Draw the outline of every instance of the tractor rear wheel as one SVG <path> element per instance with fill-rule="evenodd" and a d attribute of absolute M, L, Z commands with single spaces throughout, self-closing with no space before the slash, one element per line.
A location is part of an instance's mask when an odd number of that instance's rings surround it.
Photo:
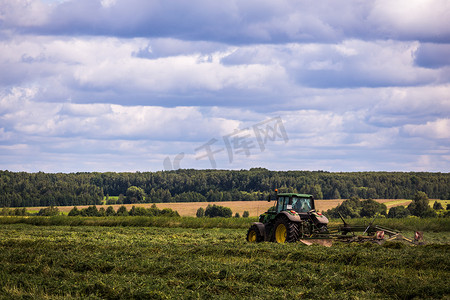
<path fill-rule="evenodd" d="M 253 243 L 262 242 L 264 239 L 256 225 L 252 225 L 249 229 L 247 233 L 247 241 L 251 243 Z"/>
<path fill-rule="evenodd" d="M 280 217 L 280 218 L 276 220 L 274 227 L 274 235 L 273 240 L 278 243 L 293 242 L 294 242 L 298 241 L 300 236 L 299 227 L 297 223 L 291 222 L 288 218 L 284 217 Z"/>

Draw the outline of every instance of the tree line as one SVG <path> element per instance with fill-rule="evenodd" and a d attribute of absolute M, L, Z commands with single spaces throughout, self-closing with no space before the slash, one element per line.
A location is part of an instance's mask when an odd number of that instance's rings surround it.
<path fill-rule="evenodd" d="M 98 209 L 95 205 L 79 209 L 76 206 L 72 208 L 68 214 L 69 217 L 75 216 L 86 217 L 99 217 L 122 216 L 155 216 L 178 217 L 180 216 L 178 212 L 168 208 L 160 209 L 153 205 L 149 208 L 137 207 L 133 206 L 129 211 L 125 206 L 120 206 L 116 211 L 111 205 L 106 208 L 102 207 Z M 64 214 L 57 208 L 59 207 L 51 206 L 40 209 L 39 212 L 35 213 L 28 212 L 25 208 L 17 208 L 13 209 L 9 208 L 2 208 L 0 211 L 0 216 L 58 216 Z"/>
<path fill-rule="evenodd" d="M 41 172 L 35 173 L 0 171 L 0 207 L 12 207 L 82 205 L 100 205 L 105 197 L 112 203 L 138 203 L 187 202 L 249 201 L 266 199 L 274 189 L 285 192 L 295 192 L 313 194 L 316 199 L 347 199 L 354 197 L 365 199 L 412 199 L 416 191 L 421 191 L 435 199 L 450 199 L 450 173 L 412 172 L 342 172 L 336 173 L 321 171 L 272 171 L 262 168 L 253 168 L 249 170 L 205 170 L 183 169 L 172 171 L 144 172 L 111 172 L 47 173 Z M 143 191 L 142 197 L 130 197 L 126 194 L 132 186 Z"/>
<path fill-rule="evenodd" d="M 383 216 L 389 218 L 403 218 L 413 216 L 424 218 L 427 217 L 450 217 L 450 203 L 447 207 L 445 211 L 443 207 L 439 202 L 435 201 L 432 208 L 429 204 L 428 196 L 423 192 L 417 191 L 414 196 L 413 200 L 407 207 L 403 206 L 397 206 L 393 207 L 388 210 L 385 204 L 379 203 L 371 199 L 361 201 L 358 197 L 352 197 L 344 201 L 336 207 L 326 211 L 325 215 L 332 218 L 353 218 Z"/>

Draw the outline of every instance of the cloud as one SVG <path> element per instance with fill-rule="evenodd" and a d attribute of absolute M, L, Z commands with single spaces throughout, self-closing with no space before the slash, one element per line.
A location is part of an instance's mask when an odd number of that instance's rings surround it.
<path fill-rule="evenodd" d="M 384 127 L 400 126 L 406 124 L 418 124 L 425 123 L 429 121 L 433 121 L 437 118 L 443 118 L 447 117 L 450 111 L 450 102 L 448 96 L 450 89 L 449 85 L 441 86 L 405 87 L 392 87 L 379 90 L 373 96 L 376 100 L 371 111 L 367 118 L 367 122 L 375 126 Z"/>
<path fill-rule="evenodd" d="M 418 49 L 414 52 L 415 63 L 419 66 L 427 68 L 439 68 L 446 67 L 450 66 L 450 44 L 434 44 L 426 43 L 420 45 Z"/>
<path fill-rule="evenodd" d="M 258 113 L 252 110 L 242 111 L 237 108 L 176 107 L 172 108 L 141 106 L 129 106 L 106 104 L 39 103 L 31 101 L 34 90 L 15 91 L 8 97 L 3 97 L 1 104 L 4 109 L 0 119 L 2 142 L 2 164 L 14 169 L 35 171 L 90 170 L 104 171 L 161 170 L 166 157 L 173 160 L 177 154 L 184 152 L 185 156 L 180 163 L 182 168 L 211 168 L 209 160 L 201 157 L 202 151 L 200 147 L 212 139 L 216 139 L 213 150 L 222 150 L 216 156 L 217 168 L 237 169 L 248 168 L 256 165 L 276 169 L 324 169 L 333 171 L 350 170 L 411 170 L 410 163 L 415 162 L 414 170 L 439 170 L 441 166 L 436 162 L 449 154 L 444 145 L 448 139 L 449 119 L 441 119 L 420 124 L 409 123 L 411 119 L 404 119 L 402 123 L 381 127 L 367 120 L 373 113 L 364 109 L 357 109 L 350 111 L 297 110 L 293 111 L 275 111 L 270 115 Z M 245 128 L 249 128 L 258 123 L 277 115 L 281 116 L 288 138 L 287 143 L 280 139 L 267 142 L 265 151 L 261 151 L 254 140 L 250 157 L 236 151 L 230 163 L 223 137 Z M 430 152 L 430 146 L 442 152 Z M 21 162 L 11 164 L 11 160 Z"/>
<path fill-rule="evenodd" d="M 19 111 L 5 114 L 0 118 L 4 127 L 4 137 L 11 131 L 18 135 L 32 137 L 81 137 L 93 139 L 135 139 L 158 140 L 196 140 L 209 138 L 209 136 L 231 131 L 239 125 L 238 121 L 229 120 L 204 116 L 195 108 L 189 107 L 166 108 L 146 106 L 147 107 L 136 106 L 130 107 L 115 105 L 92 104 L 82 107 L 78 104 L 38 104 L 28 103 Z"/>
<path fill-rule="evenodd" d="M 94 1 L 88 0 L 66 1 L 46 5 L 37 0 L 21 0 L 13 3 L 3 4 L 7 9 L 3 17 L 5 21 L 2 27 L 17 28 L 30 32 L 63 35 L 71 34 L 134 37 L 169 37 L 184 40 L 204 40 L 224 42 L 234 44 L 304 42 L 339 42 L 346 38 L 377 40 L 387 38 L 406 40 L 433 41 L 448 41 L 450 36 L 448 16 L 449 4 L 444 0 L 432 0 L 398 1 L 394 4 L 387 0 L 335 2 L 330 0 L 312 5 L 306 1 L 283 0 L 276 3 L 269 1 L 224 1 L 198 0 L 187 2 L 178 0 L 169 2 L 158 0 L 148 1 L 138 0 Z"/>
<path fill-rule="evenodd" d="M 286 0 L 276 1 L 228 1 L 196 0 L 192 1 L 130 0 L 24 0 L 10 1 L 0 0 L 0 92 L 0 165 L 13 170 L 54 171 L 161 170 L 167 156 L 171 161 L 183 151 L 182 168 L 211 168 L 209 159 L 198 159 L 200 146 L 217 139 L 213 147 L 222 151 L 217 156 L 217 167 L 238 169 L 261 166 L 273 169 L 319 169 L 335 171 L 371 170 L 415 170 L 448 171 L 450 166 L 448 144 L 450 95 L 450 39 L 449 2 L 440 0 L 386 1 L 328 1 L 318 2 Z M 231 162 L 224 138 L 253 125 L 278 116 L 282 118 L 289 139 L 270 142 L 262 152 L 256 142 L 249 157 L 238 151 Z"/>
<path fill-rule="evenodd" d="M 63 99 L 79 103 L 112 103 L 133 105 L 174 106 L 194 105 L 199 106 L 245 106 L 262 108 L 261 103 L 270 106 L 273 102 L 271 97 L 277 97 L 279 106 L 286 105 L 305 95 L 305 88 L 349 88 L 423 85 L 449 82 L 450 76 L 444 77 L 441 69 L 424 69 L 416 66 L 412 54 L 418 47 L 417 42 L 401 42 L 387 41 L 367 42 L 350 40 L 337 44 L 301 44 L 230 46 L 222 44 L 201 42 L 189 42 L 170 39 L 126 39 L 99 37 L 85 38 L 65 38 L 49 36 L 25 36 L 25 40 L 19 37 L 3 41 L 0 45 L 3 54 L 0 63 L 3 69 L 12 71 L 0 74 L 0 84 L 7 87 L 19 85 L 37 87 L 36 100 L 59 102 Z"/>
<path fill-rule="evenodd" d="M 41 1 L 33 0 L 18 0 L 12 1 L 4 0 L 0 0 L 0 28 L 23 27 L 29 27 L 40 26 L 44 25 L 48 22 L 49 12 L 49 6 Z"/>
<path fill-rule="evenodd" d="M 376 25 L 375 30 L 379 35 L 388 38 L 403 40 L 417 40 L 425 42 L 450 42 L 450 20 L 448 16 L 450 9 L 450 3 L 445 0 L 402 0 L 393 2 L 388 0 L 377 0 L 368 16 L 369 22 Z"/>
<path fill-rule="evenodd" d="M 367 42 L 355 40 L 347 40 L 338 44 L 293 44 L 270 46 L 261 45 L 255 46 L 240 47 L 222 59 L 222 63 L 233 65 L 251 63 L 280 64 L 292 78 L 300 85 L 320 88 L 341 87 L 370 87 L 423 85 L 441 81 L 440 73 L 415 67 L 412 54 L 418 47 L 417 42 L 403 42 L 385 41 Z"/>
<path fill-rule="evenodd" d="M 430 121 L 424 124 L 420 124 L 416 125 L 410 124 L 404 126 L 404 131 L 408 134 L 412 136 L 417 136 L 432 140 L 439 139 L 446 140 L 445 144 L 450 145 L 449 141 L 450 139 L 450 118 L 444 119 L 438 119 L 434 121 Z"/>
<path fill-rule="evenodd" d="M 431 71 L 414 68 L 413 59 L 411 54 L 417 47 L 417 43 L 403 43 L 388 41 L 366 42 L 351 40 L 337 45 L 295 45 L 297 55 L 290 61 L 289 69 L 292 77 L 296 78 L 299 84 L 316 87 L 378 87 L 420 85 L 429 84 L 438 81 L 439 75 Z"/>
<path fill-rule="evenodd" d="M 25 41 L 11 40 L 0 45 L 5 54 L 0 60 L 0 64 L 5 69 L 10 69 L 14 71 L 0 78 L 1 83 L 5 86 L 18 85 L 39 85 L 39 93 L 35 98 L 44 99 L 70 99 L 77 102 L 114 102 L 116 98 L 121 103 L 126 96 L 131 104 L 170 105 L 183 105 L 183 99 L 192 99 L 196 94 L 200 101 L 211 93 L 226 90 L 252 90 L 257 94 L 266 93 L 271 83 L 286 80 L 284 70 L 277 65 L 252 64 L 240 65 L 222 65 L 221 60 L 230 50 L 226 49 L 207 53 L 196 53 L 173 55 L 162 55 L 156 58 L 145 58 L 135 54 L 152 44 L 151 40 L 140 39 L 124 40 L 112 38 L 74 39 L 54 39 L 47 37 L 31 37 Z M 194 44 L 190 48 L 201 48 L 203 43 L 198 46 Z M 175 103 L 170 103 L 170 98 L 178 98 Z M 160 40 L 155 43 L 160 46 Z"/>

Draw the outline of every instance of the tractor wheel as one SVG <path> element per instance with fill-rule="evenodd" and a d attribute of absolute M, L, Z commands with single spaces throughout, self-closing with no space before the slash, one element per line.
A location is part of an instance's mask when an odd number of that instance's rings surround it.
<path fill-rule="evenodd" d="M 273 240 L 278 243 L 293 242 L 294 242 L 298 241 L 299 237 L 299 227 L 297 223 L 292 223 L 289 219 L 285 217 L 281 217 L 275 222 L 274 229 L 274 236 Z"/>
<path fill-rule="evenodd" d="M 247 241 L 251 243 L 253 243 L 262 242 L 264 239 L 256 225 L 252 225 L 249 229 L 247 233 Z"/>

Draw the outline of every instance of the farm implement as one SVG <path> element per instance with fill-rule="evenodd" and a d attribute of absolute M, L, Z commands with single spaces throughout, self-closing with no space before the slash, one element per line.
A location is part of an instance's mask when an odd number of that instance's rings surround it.
<path fill-rule="evenodd" d="M 356 242 L 372 242 L 381 244 L 387 241 L 399 240 L 413 244 L 423 244 L 423 236 L 421 232 L 416 232 L 413 239 L 406 238 L 399 231 L 374 224 L 375 217 L 369 225 L 350 225 L 341 217 L 344 225 L 334 226 L 328 226 L 329 221 L 325 216 L 315 210 L 315 204 L 313 196 L 308 194 L 288 193 L 277 193 L 276 200 L 276 205 L 264 213 L 260 215 L 259 221 L 252 224 L 247 233 L 247 242 L 260 242 L 267 241 L 279 243 L 287 243 L 300 242 L 307 245 L 318 244 L 326 246 L 330 246 L 337 241 L 349 243 Z"/>

